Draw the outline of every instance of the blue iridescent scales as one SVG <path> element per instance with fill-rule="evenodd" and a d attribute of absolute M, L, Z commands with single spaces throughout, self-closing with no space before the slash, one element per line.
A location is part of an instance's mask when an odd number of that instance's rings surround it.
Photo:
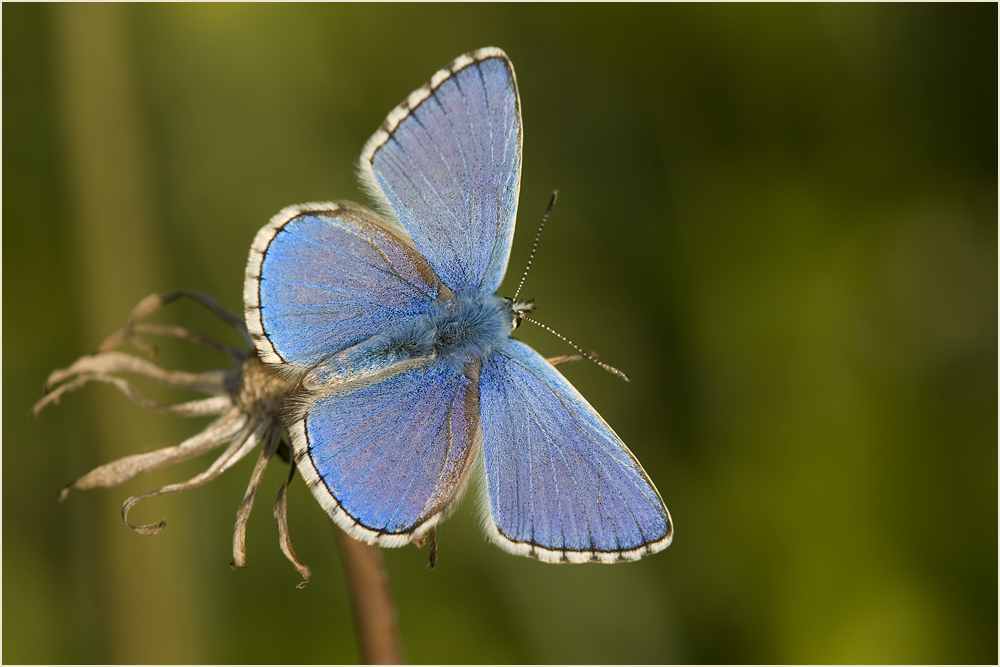
<path fill-rule="evenodd" d="M 671 544 L 671 518 L 657 490 L 621 439 L 552 364 L 510 335 L 520 322 L 520 305 L 494 295 L 505 275 L 512 242 L 520 183 L 522 134 L 519 96 L 512 64 L 500 49 L 486 48 L 459 57 L 393 110 L 364 147 L 359 164 L 360 178 L 379 212 L 348 203 L 320 203 L 287 207 L 257 234 L 250 253 L 244 292 L 247 324 L 262 360 L 299 384 L 298 398 L 287 420 L 297 464 L 316 498 L 340 527 L 359 540 L 389 548 L 417 542 L 453 509 L 479 466 L 486 535 L 504 550 L 549 562 L 612 562 L 635 560 Z"/>

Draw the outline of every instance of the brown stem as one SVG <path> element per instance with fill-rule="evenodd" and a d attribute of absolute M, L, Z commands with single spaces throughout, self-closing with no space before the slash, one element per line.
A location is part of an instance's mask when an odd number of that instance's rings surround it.
<path fill-rule="evenodd" d="M 378 549 L 354 539 L 335 526 L 350 589 L 360 657 L 363 664 L 402 664 L 402 655 L 398 637 L 395 611 Z"/>

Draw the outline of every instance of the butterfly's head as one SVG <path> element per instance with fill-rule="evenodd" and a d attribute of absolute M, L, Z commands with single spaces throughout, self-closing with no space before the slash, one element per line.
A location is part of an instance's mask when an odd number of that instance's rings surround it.
<path fill-rule="evenodd" d="M 511 310 L 511 331 L 517 329 L 521 324 L 524 318 L 536 308 L 533 299 L 524 301 L 516 301 L 510 298 L 502 298 L 509 306 Z"/>

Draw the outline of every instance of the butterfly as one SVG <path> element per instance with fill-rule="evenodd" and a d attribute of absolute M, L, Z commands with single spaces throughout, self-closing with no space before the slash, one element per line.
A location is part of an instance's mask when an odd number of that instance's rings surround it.
<path fill-rule="evenodd" d="M 358 540 L 388 548 L 418 543 L 455 507 L 476 468 L 481 467 L 485 534 L 505 551 L 549 562 L 626 562 L 666 548 L 672 540 L 672 520 L 657 489 L 622 440 L 554 366 L 512 335 L 533 304 L 496 296 L 508 264 L 518 203 L 523 139 L 519 96 L 512 64 L 504 52 L 490 46 L 458 57 L 393 110 L 364 147 L 359 162 L 359 176 L 377 211 L 352 203 L 308 203 L 282 209 L 256 236 L 249 255 L 244 292 L 247 325 L 261 360 L 299 386 L 286 416 L 295 461 L 312 492 L 339 527 Z"/>

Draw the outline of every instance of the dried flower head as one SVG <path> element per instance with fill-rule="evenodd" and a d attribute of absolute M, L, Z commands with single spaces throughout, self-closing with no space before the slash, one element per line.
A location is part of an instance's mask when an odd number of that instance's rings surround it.
<path fill-rule="evenodd" d="M 295 462 L 282 438 L 285 428 L 281 412 L 295 386 L 269 370 L 259 359 L 242 318 L 228 310 L 203 292 L 179 290 L 147 297 L 134 308 L 125 327 L 108 337 L 93 355 L 83 356 L 67 368 L 52 372 L 46 382 L 46 395 L 31 410 L 35 419 L 45 406 L 58 402 L 63 395 L 94 381 L 109 384 L 143 407 L 186 417 L 218 415 L 206 428 L 178 445 L 128 456 L 97 467 L 64 488 L 58 497 L 64 501 L 71 490 L 114 486 L 150 471 L 185 461 L 228 444 L 224 451 L 205 471 L 184 482 L 169 485 L 126 499 L 121 509 L 124 522 L 131 529 L 143 535 L 154 535 L 164 528 L 166 521 L 136 526 L 127 518 L 131 509 L 144 498 L 193 489 L 210 482 L 250 453 L 259 442 L 264 442 L 245 495 L 237 511 L 233 543 L 233 568 L 246 566 L 245 536 L 248 519 L 268 464 L 275 454 L 289 462 L 289 472 L 278 492 L 273 511 L 278 524 L 280 548 L 303 577 L 300 588 L 310 581 L 310 569 L 298 560 L 290 541 L 287 524 L 287 488 L 295 473 Z M 155 358 L 157 348 L 141 338 L 139 334 L 173 337 L 225 354 L 233 364 L 229 368 L 195 373 L 164 368 L 147 359 L 116 349 L 126 341 Z M 247 347 L 237 348 L 182 327 L 147 323 L 142 321 L 159 308 L 183 297 L 201 304 L 239 333 Z M 169 387 L 202 392 L 210 397 L 167 405 L 141 394 L 124 375 L 145 378 Z"/>

